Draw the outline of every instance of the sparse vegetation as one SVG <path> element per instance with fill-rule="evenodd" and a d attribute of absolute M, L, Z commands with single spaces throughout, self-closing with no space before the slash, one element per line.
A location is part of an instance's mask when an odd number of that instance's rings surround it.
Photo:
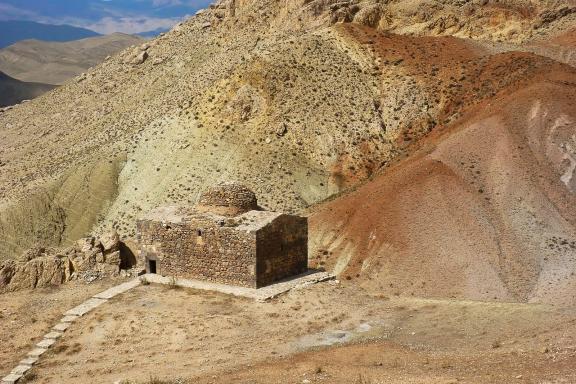
<path fill-rule="evenodd" d="M 177 281 L 175 277 L 171 276 L 169 279 L 169 280 L 167 285 L 169 289 L 178 289 L 182 288 L 177 284 Z"/>
<path fill-rule="evenodd" d="M 182 379 L 165 379 L 167 380 L 156 378 L 158 377 L 150 377 L 150 378 L 144 381 L 138 381 L 124 380 L 119 383 L 122 384 L 192 384 L 192 382 L 188 380 Z"/>
<path fill-rule="evenodd" d="M 37 378 L 38 377 L 34 370 L 34 369 L 27 371 L 24 375 L 18 382 L 20 384 L 33 383 Z"/>
<path fill-rule="evenodd" d="M 354 384 L 376 384 L 375 382 L 370 379 L 365 375 L 361 374 L 359 374 L 357 379 L 354 382 Z"/>
<path fill-rule="evenodd" d="M 51 353 L 58 354 L 62 353 L 67 351 L 69 347 L 66 343 L 62 342 L 60 342 L 53 346 L 50 350 Z"/>

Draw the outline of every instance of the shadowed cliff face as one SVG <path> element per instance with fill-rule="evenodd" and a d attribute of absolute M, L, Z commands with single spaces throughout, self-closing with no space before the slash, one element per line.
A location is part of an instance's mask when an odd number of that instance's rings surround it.
<path fill-rule="evenodd" d="M 19 81 L 9 76 L 2 72 L 0 72 L 0 108 L 3 107 L 12 106 L 26 100 L 30 100 L 54 88 L 54 87 L 48 84 L 32 83 Z"/>
<path fill-rule="evenodd" d="M 423 139 L 457 125 L 467 115 L 493 107 L 496 95 L 520 91 L 537 83 L 560 82 L 546 73 L 562 73 L 562 81 L 569 82 L 574 70 L 549 58 L 515 50 L 530 51 L 535 44 L 553 40 L 569 27 L 574 14 L 558 10 L 571 2 L 474 2 L 464 2 L 469 15 L 453 20 L 463 2 L 361 2 L 339 3 L 327 1 L 287 2 L 257 0 L 220 3 L 155 40 L 128 49 L 44 97 L 0 115 L 0 191 L 1 205 L 0 256 L 5 258 L 35 242 L 62 243 L 90 232 L 101 233 L 113 227 L 125 236 L 133 236 L 137 216 L 161 204 L 195 202 L 201 191 L 219 181 L 239 180 L 255 191 L 262 206 L 271 210 L 298 211 L 355 188 L 378 175 L 390 165 L 412 155 Z M 325 219 L 318 236 L 337 231 L 338 217 Z M 351 267 L 345 256 L 338 265 L 341 271 Z M 521 286 L 517 295 L 525 298 L 529 289 Z M 558 52 L 542 48 L 554 58 Z"/>

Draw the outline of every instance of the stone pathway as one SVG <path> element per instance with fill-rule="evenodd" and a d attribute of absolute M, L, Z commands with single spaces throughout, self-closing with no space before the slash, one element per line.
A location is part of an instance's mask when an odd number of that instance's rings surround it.
<path fill-rule="evenodd" d="M 334 276 L 326 272 L 317 272 L 311 271 L 288 279 L 282 280 L 271 285 L 256 289 L 209 282 L 205 281 L 188 279 L 176 279 L 169 277 L 165 277 L 155 274 L 144 274 L 141 278 L 150 283 L 169 285 L 174 285 L 179 287 L 219 292 L 232 295 L 250 298 L 261 302 L 269 300 L 292 290 L 304 288 L 310 285 L 329 280 L 334 279 Z"/>
<path fill-rule="evenodd" d="M 2 379 L 2 384 L 16 384 L 40 358 L 63 334 L 69 327 L 81 317 L 118 295 L 128 291 L 138 286 L 144 282 L 171 285 L 188 288 L 215 291 L 232 295 L 246 297 L 260 301 L 266 301 L 294 289 L 300 289 L 324 281 L 330 280 L 335 277 L 325 272 L 310 272 L 291 278 L 287 279 L 266 287 L 256 289 L 226 285 L 197 280 L 175 279 L 154 274 L 147 274 L 99 293 L 75 307 L 65 312 L 62 319 L 58 322 L 28 354 L 9 374 Z"/>
<path fill-rule="evenodd" d="M 81 317 L 114 297 L 131 289 L 136 287 L 141 284 L 141 280 L 137 278 L 109 289 L 96 295 L 74 308 L 64 313 L 64 317 L 58 323 L 52 327 L 51 331 L 45 335 L 41 341 L 34 346 L 25 359 L 21 360 L 19 364 L 10 373 L 2 379 L 2 384 L 16 384 L 39 359 L 63 334 L 70 326 Z"/>

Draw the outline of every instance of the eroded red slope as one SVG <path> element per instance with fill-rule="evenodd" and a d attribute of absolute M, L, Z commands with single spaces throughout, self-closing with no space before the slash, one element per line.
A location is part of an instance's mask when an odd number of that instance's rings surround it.
<path fill-rule="evenodd" d="M 576 181 L 573 177 L 576 161 L 576 78 L 571 67 L 564 66 L 527 85 L 506 90 L 472 109 L 456 124 L 427 138 L 416 153 L 352 193 L 316 208 L 311 217 L 311 234 L 313 239 L 314 261 L 338 272 L 343 280 L 352 280 L 371 291 L 395 294 L 452 297 L 487 300 L 512 300 L 576 304 Z"/>

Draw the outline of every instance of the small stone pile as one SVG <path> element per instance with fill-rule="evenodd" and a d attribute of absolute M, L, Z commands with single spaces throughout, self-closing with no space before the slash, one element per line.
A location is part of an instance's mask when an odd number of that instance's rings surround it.
<path fill-rule="evenodd" d="M 34 247 L 23 253 L 18 260 L 8 260 L 0 264 L 0 291 L 10 291 L 60 285 L 71 280 L 80 279 L 90 282 L 100 278 L 118 276 L 121 272 L 121 257 L 119 236 L 115 231 L 98 238 L 90 237 L 79 239 L 73 246 L 63 249 L 38 247 Z"/>

